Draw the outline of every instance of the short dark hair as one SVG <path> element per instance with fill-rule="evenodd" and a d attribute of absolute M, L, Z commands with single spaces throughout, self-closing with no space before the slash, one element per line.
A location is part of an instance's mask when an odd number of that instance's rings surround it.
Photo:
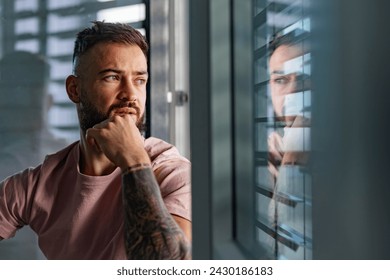
<path fill-rule="evenodd" d="M 271 39 L 268 45 L 268 48 L 269 56 L 271 56 L 275 50 L 279 47 L 283 45 L 288 46 L 293 46 L 298 44 L 298 43 L 308 39 L 309 35 L 309 32 L 298 28 L 293 30 L 288 33 L 282 35 L 278 34 L 274 34 L 274 35 Z"/>
<path fill-rule="evenodd" d="M 129 25 L 121 23 L 112 23 L 101 21 L 93 21 L 93 26 L 86 28 L 78 33 L 75 42 L 73 56 L 73 71 L 75 72 L 78 66 L 78 59 L 84 54 L 93 46 L 101 42 L 124 43 L 122 44 L 134 45 L 139 46 L 147 59 L 147 55 L 149 47 L 143 35 L 138 31 Z"/>

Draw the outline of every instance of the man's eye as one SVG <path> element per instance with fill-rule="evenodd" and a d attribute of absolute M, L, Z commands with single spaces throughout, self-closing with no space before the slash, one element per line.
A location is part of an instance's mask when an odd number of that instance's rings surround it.
<path fill-rule="evenodd" d="M 273 82 L 280 85 L 284 85 L 288 83 L 289 81 L 290 80 L 286 77 L 278 77 L 276 78 L 275 79 L 274 77 Z"/>
<path fill-rule="evenodd" d="M 119 77 L 116 75 L 108 75 L 110 76 L 106 76 L 105 75 L 104 80 L 109 81 L 115 81 L 119 80 Z"/>
<path fill-rule="evenodd" d="M 146 83 L 146 79 L 136 79 L 136 84 L 138 85 L 142 85 Z"/>

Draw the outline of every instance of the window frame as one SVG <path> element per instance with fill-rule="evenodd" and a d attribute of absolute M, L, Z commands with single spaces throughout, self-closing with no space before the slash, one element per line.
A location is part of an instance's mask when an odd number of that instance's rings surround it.
<path fill-rule="evenodd" d="M 191 94 L 190 111 L 192 169 L 193 245 L 193 259 L 251 259 L 261 257 L 252 255 L 254 243 L 253 202 L 253 160 L 252 149 L 247 148 L 253 146 L 252 127 L 252 113 L 253 69 L 247 66 L 252 64 L 252 8 L 252 1 L 203 0 L 190 3 L 190 90 Z"/>

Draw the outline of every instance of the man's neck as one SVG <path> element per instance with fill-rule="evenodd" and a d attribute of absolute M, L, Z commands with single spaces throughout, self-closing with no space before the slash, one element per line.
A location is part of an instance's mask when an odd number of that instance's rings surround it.
<path fill-rule="evenodd" d="M 80 149 L 79 168 L 81 173 L 85 175 L 94 176 L 102 176 L 110 174 L 116 169 L 116 166 L 105 156 L 103 152 L 100 151 L 95 147 L 88 143 L 83 135 L 81 135 L 80 140 Z"/>

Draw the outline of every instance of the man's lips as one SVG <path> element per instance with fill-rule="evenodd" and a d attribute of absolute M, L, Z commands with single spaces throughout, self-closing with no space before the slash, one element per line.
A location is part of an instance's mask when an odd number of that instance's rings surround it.
<path fill-rule="evenodd" d="M 123 108 L 114 109 L 111 113 L 113 116 L 114 114 L 123 115 L 128 114 L 137 116 L 138 117 L 139 113 L 138 115 L 138 110 L 136 108 L 132 107 L 121 107 Z"/>

